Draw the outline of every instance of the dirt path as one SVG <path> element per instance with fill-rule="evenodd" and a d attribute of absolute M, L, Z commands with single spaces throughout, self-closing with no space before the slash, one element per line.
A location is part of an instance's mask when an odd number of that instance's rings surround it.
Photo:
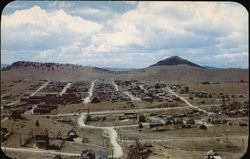
<path fill-rule="evenodd" d="M 217 139 L 225 139 L 225 136 L 214 137 L 206 136 L 201 137 L 197 136 L 196 137 L 194 136 L 190 137 L 186 136 L 188 137 L 171 137 L 171 139 L 150 139 L 150 143 L 151 142 L 164 142 L 176 140 L 193 141 L 198 140 L 198 141 L 202 140 Z M 231 139 L 243 139 L 241 138 L 245 139 L 246 142 L 248 138 L 248 136 L 246 135 L 237 136 L 239 135 L 235 136 L 229 136 L 226 138 Z M 149 141 L 148 139 L 140 139 L 140 141 Z"/>
<path fill-rule="evenodd" d="M 53 154 L 57 155 L 58 154 L 66 156 L 80 156 L 80 153 L 74 153 L 60 152 L 52 150 L 46 150 L 34 148 L 18 148 L 6 147 L 6 148 L 3 146 L 1 146 L 1 148 L 4 152 L 5 150 L 8 151 L 12 151 L 25 152 L 38 153 L 49 154 Z"/>
<path fill-rule="evenodd" d="M 72 83 L 67 83 L 67 84 L 59 94 L 61 97 L 62 95 L 63 94 L 64 94 L 69 87 L 70 87 Z"/>
<path fill-rule="evenodd" d="M 189 106 L 182 106 L 180 107 L 164 108 L 150 108 L 140 109 L 124 110 L 117 110 L 109 111 L 111 110 L 103 111 L 91 112 L 89 113 L 95 115 L 102 114 L 112 114 L 127 113 L 131 112 L 135 113 L 146 112 L 156 112 L 167 111 L 172 109 L 173 110 L 178 109 L 189 108 Z M 52 115 L 40 115 L 43 116 L 73 116 L 79 114 L 79 112 L 75 112 L 71 113 L 67 113 Z"/>
<path fill-rule="evenodd" d="M 7 93 L 2 95 L 1 96 L 2 99 L 6 94 L 7 96 Z"/>
<path fill-rule="evenodd" d="M 91 125 L 87 125 L 84 123 L 85 117 L 86 119 L 85 115 L 87 114 L 83 113 L 82 113 L 78 119 L 77 122 L 80 127 L 85 128 L 101 129 L 104 130 L 105 133 L 107 133 L 110 139 L 110 142 L 113 148 L 114 159 L 115 158 L 119 158 L 123 156 L 123 154 L 124 154 L 122 149 L 120 145 L 118 144 L 117 139 L 118 138 L 116 130 L 112 127 L 100 127 Z"/>
<path fill-rule="evenodd" d="M 112 82 L 110 83 L 112 83 L 116 90 L 117 91 L 119 91 L 118 85 L 112 80 Z"/>
<path fill-rule="evenodd" d="M 49 84 L 49 81 L 47 82 L 39 88 L 33 93 L 30 95 L 30 97 L 35 95 L 37 93 L 42 89 L 45 87 Z M 34 114 L 34 109 L 38 106 L 36 105 L 34 106 L 33 106 L 31 110 L 26 111 L 25 114 Z"/>
<path fill-rule="evenodd" d="M 95 84 L 95 83 L 97 80 L 97 79 L 93 81 L 92 80 L 91 86 L 89 90 L 89 96 L 84 99 L 84 103 L 90 103 L 90 98 L 92 97 Z"/>
<path fill-rule="evenodd" d="M 15 101 L 5 105 L 9 106 L 13 105 L 19 102 L 20 100 L 19 99 Z"/>
<path fill-rule="evenodd" d="M 193 105 L 183 97 L 180 96 L 174 92 L 169 88 L 165 88 L 165 90 L 171 93 L 172 94 L 173 94 L 178 97 L 183 101 L 189 106 L 203 112 L 207 114 L 213 114 L 211 112 L 207 112 L 207 111 L 202 109 L 198 107 Z"/>
<path fill-rule="evenodd" d="M 126 91 L 124 91 L 125 94 L 130 97 L 132 101 L 137 101 L 135 100 L 140 101 L 141 99 L 140 98 L 133 96 L 130 92 Z"/>
<path fill-rule="evenodd" d="M 49 81 L 47 82 L 43 85 L 30 95 L 31 96 L 33 96 L 37 93 L 43 88 L 47 86 L 49 83 Z"/>

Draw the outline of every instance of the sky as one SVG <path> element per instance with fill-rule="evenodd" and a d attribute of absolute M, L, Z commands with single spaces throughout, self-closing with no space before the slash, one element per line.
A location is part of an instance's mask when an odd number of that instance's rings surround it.
<path fill-rule="evenodd" d="M 101 2 L 93 1 L 15 1 L 8 4 L 4 9 L 1 16 L 1 63 L 8 64 L 18 61 L 49 62 L 77 64 L 88 66 L 122 68 L 141 68 L 146 67 L 166 58 L 173 56 L 178 56 L 200 65 L 205 66 L 210 66 L 222 68 L 248 68 L 248 58 L 249 54 L 248 37 L 249 32 L 248 27 L 248 13 L 244 6 L 235 2 L 178 2 L 163 1 L 153 2 L 105 1 Z"/>

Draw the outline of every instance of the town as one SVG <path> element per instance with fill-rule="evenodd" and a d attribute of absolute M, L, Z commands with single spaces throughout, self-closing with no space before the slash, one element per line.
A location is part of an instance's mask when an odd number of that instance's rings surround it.
<path fill-rule="evenodd" d="M 90 159 L 126 158 L 130 159 L 139 158 L 209 158 L 215 156 L 219 158 L 231 158 L 233 151 L 236 158 L 241 156 L 247 149 L 249 105 L 248 92 L 248 85 L 245 81 L 231 82 L 202 82 L 194 84 L 172 84 L 161 81 L 150 81 L 107 79 L 100 78 L 92 81 L 55 81 L 41 80 L 35 81 L 26 79 L 9 82 L 2 82 L 1 97 L 1 148 L 7 154 L 16 156 L 20 154 L 25 158 L 42 158 L 65 159 L 69 158 Z M 34 155 L 37 151 L 41 156 Z M 234 85 L 234 90 L 229 88 Z"/>

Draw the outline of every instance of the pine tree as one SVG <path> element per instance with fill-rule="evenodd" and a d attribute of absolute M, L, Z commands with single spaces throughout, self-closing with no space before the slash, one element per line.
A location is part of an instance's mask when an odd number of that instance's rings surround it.
<path fill-rule="evenodd" d="M 37 120 L 35 125 L 38 127 L 40 126 L 39 121 Z"/>

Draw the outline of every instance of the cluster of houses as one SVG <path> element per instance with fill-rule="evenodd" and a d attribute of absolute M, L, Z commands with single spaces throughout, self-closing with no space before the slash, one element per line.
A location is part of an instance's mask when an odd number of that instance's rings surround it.
<path fill-rule="evenodd" d="M 214 106 L 210 108 L 210 111 L 216 113 L 223 114 L 227 115 L 231 117 L 240 116 L 249 116 L 249 101 L 246 101 L 242 102 L 236 102 L 224 103 L 220 106 Z"/>
<path fill-rule="evenodd" d="M 68 82 L 54 81 L 50 81 L 52 82 L 48 82 L 50 83 L 45 86 L 47 87 L 45 87 L 39 91 L 44 92 L 59 92 L 64 88 L 67 83 Z"/>
<path fill-rule="evenodd" d="M 131 92 L 132 95 L 141 99 L 145 101 L 152 101 L 153 99 L 152 97 L 145 92 L 145 90 L 140 87 L 140 84 L 142 84 L 137 81 L 139 80 L 131 80 L 127 81 L 115 80 L 114 82 L 123 90 Z"/>
<path fill-rule="evenodd" d="M 190 92 L 191 96 L 194 96 L 200 98 L 212 98 L 213 97 L 211 93 L 202 91 L 198 92 Z"/>
<path fill-rule="evenodd" d="M 127 81 L 116 80 L 115 83 L 124 90 L 127 91 L 131 92 L 133 96 L 140 98 L 142 101 L 146 101 L 151 102 L 155 100 L 159 102 L 167 101 L 168 102 L 172 102 L 175 100 L 179 100 L 179 98 L 172 94 L 165 91 L 164 88 L 168 85 L 161 83 L 157 82 L 156 84 L 152 85 L 144 85 L 137 80 L 133 80 Z"/>
<path fill-rule="evenodd" d="M 58 105 L 56 104 L 38 104 L 36 108 L 34 108 L 33 113 L 36 114 L 43 114 L 50 113 L 51 110 L 56 109 L 57 109 Z"/>
<path fill-rule="evenodd" d="M 72 129 L 70 129 L 67 133 L 67 135 L 62 135 L 60 131 L 58 133 L 56 136 L 53 136 L 47 131 L 46 130 L 37 132 L 34 137 L 36 147 L 42 149 L 54 149 L 59 150 L 62 146 L 65 140 L 66 141 L 74 141 L 74 138 L 78 137 L 76 130 Z"/>
<path fill-rule="evenodd" d="M 121 101 L 128 101 L 131 99 L 128 96 L 121 91 L 116 91 L 113 85 L 108 83 L 104 83 L 104 81 L 102 80 L 98 82 L 97 81 L 94 88 L 94 92 L 92 98 L 91 96 L 91 101 L 92 103 L 96 103 L 108 101 L 114 102 Z"/>
<path fill-rule="evenodd" d="M 226 116 L 218 113 L 216 113 L 214 114 L 209 115 L 207 119 L 208 123 L 216 124 L 220 124 L 235 125 L 244 126 L 248 126 L 248 122 L 245 121 L 229 120 L 224 117 Z"/>
<path fill-rule="evenodd" d="M 32 91 L 33 91 L 40 87 L 40 85 L 41 87 L 43 83 L 44 82 L 40 81 L 36 84 L 32 84 L 29 86 L 29 90 Z"/>
<path fill-rule="evenodd" d="M 144 115 L 145 114 L 132 112 L 126 112 L 128 113 L 124 113 L 123 115 L 118 116 L 119 121 L 120 120 L 131 119 L 137 120 L 138 124 L 140 122 L 146 122 L 146 119 Z"/>
<path fill-rule="evenodd" d="M 173 125 L 177 128 L 189 128 L 196 127 L 200 129 L 207 129 L 207 128 L 204 124 L 204 123 L 197 122 L 197 121 L 193 119 L 193 115 L 204 113 L 193 109 L 193 110 L 186 113 L 179 114 L 165 115 L 158 115 L 154 113 L 151 113 L 147 115 L 147 116 L 141 113 L 129 112 L 125 113 L 122 115 L 118 116 L 118 119 L 121 120 L 127 119 L 131 119 L 137 122 L 138 124 L 138 128 L 143 128 L 142 122 L 148 122 L 149 120 L 148 128 L 150 128 L 155 131 L 159 131 L 168 130 L 164 127 L 168 125 Z"/>
<path fill-rule="evenodd" d="M 151 121 L 148 126 L 154 130 L 155 131 L 159 131 L 168 130 L 163 126 L 172 125 L 176 128 L 193 128 L 206 129 L 208 128 L 204 125 L 205 124 L 194 119 L 195 116 L 203 114 L 203 112 L 193 109 L 192 110 L 184 113 L 176 114 L 176 113 L 169 115 L 159 114 L 151 113 L 149 118 L 146 119 L 149 119 Z"/>
<path fill-rule="evenodd" d="M 70 86 L 66 91 L 66 93 L 71 94 L 76 94 L 76 96 L 80 97 L 82 99 L 88 96 L 88 92 L 90 85 L 90 83 L 86 81 L 76 81 L 78 82 L 73 82 Z"/>
<path fill-rule="evenodd" d="M 79 156 L 74 156 L 66 157 L 66 156 L 64 157 L 60 155 L 55 155 L 53 159 L 107 159 L 111 158 L 109 156 L 109 152 L 107 151 L 95 151 L 91 149 L 84 149 L 86 150 L 82 150 Z"/>
<path fill-rule="evenodd" d="M 172 125 L 176 128 L 197 128 L 202 129 L 204 130 L 208 128 L 203 124 L 198 122 L 192 118 L 183 118 L 183 115 L 179 115 L 178 118 L 173 118 L 172 116 L 167 117 L 164 119 L 155 118 L 155 120 L 151 120 L 153 121 L 149 124 L 149 128 L 152 128 L 153 131 L 163 131 L 168 130 L 163 126 Z"/>
<path fill-rule="evenodd" d="M 66 82 L 59 82 L 55 81 L 57 82 L 51 82 L 45 87 L 40 91 L 43 92 L 37 95 L 26 97 L 21 98 L 21 102 L 26 104 L 23 105 L 37 105 L 34 109 L 34 113 L 37 114 L 43 114 L 48 113 L 52 110 L 57 108 L 60 105 L 81 103 L 83 99 L 83 98 L 87 96 L 88 92 L 89 83 L 84 81 L 74 82 L 72 84 L 64 93 L 60 95 L 58 92 L 62 91 L 62 89 L 66 86 Z M 24 111 L 26 111 L 32 108 L 29 107 L 21 107 L 27 109 Z"/>
<path fill-rule="evenodd" d="M 94 91 L 93 96 L 91 100 L 91 102 L 95 103 L 99 102 L 110 101 L 111 97 L 113 93 L 114 91 L 115 93 L 115 89 L 111 84 L 105 83 L 104 84 L 102 80 L 101 82 L 96 83 L 94 87 Z"/>
<path fill-rule="evenodd" d="M 128 158 L 140 158 L 144 159 L 142 158 L 146 158 L 153 152 L 152 149 L 153 145 L 148 143 L 145 143 L 143 144 L 137 141 L 133 143 L 128 146 Z"/>
<path fill-rule="evenodd" d="M 64 88 L 66 86 L 67 82 L 52 81 L 53 82 L 50 82 L 35 95 L 31 96 L 28 95 L 26 96 L 21 97 L 20 102 L 19 104 L 10 106 L 11 105 L 3 105 L 4 110 L 5 110 L 9 113 L 8 117 L 10 118 L 17 119 L 21 119 L 21 114 L 32 109 L 32 106 L 34 106 L 33 113 L 36 114 L 41 114 L 50 113 L 52 109 L 57 109 L 58 106 L 68 104 L 74 104 L 81 103 L 83 100 L 88 94 L 88 89 L 91 83 L 83 81 L 73 82 L 65 92 L 61 94 L 58 92 L 61 92 Z M 37 84 L 31 85 L 29 89 L 30 90 L 34 90 L 36 89 L 43 84 L 41 81 Z M 7 96 L 6 98 L 10 98 L 11 99 L 15 97 L 11 94 L 11 97 Z"/>
<path fill-rule="evenodd" d="M 166 86 L 166 84 L 164 84 L 156 83 L 156 84 L 151 86 L 145 85 L 144 84 L 144 89 L 148 96 L 152 98 L 152 100 L 157 100 L 158 102 L 162 102 L 164 101 L 172 103 L 172 102 L 177 101 L 180 99 L 174 95 L 170 93 L 165 91 L 164 89 Z"/>

